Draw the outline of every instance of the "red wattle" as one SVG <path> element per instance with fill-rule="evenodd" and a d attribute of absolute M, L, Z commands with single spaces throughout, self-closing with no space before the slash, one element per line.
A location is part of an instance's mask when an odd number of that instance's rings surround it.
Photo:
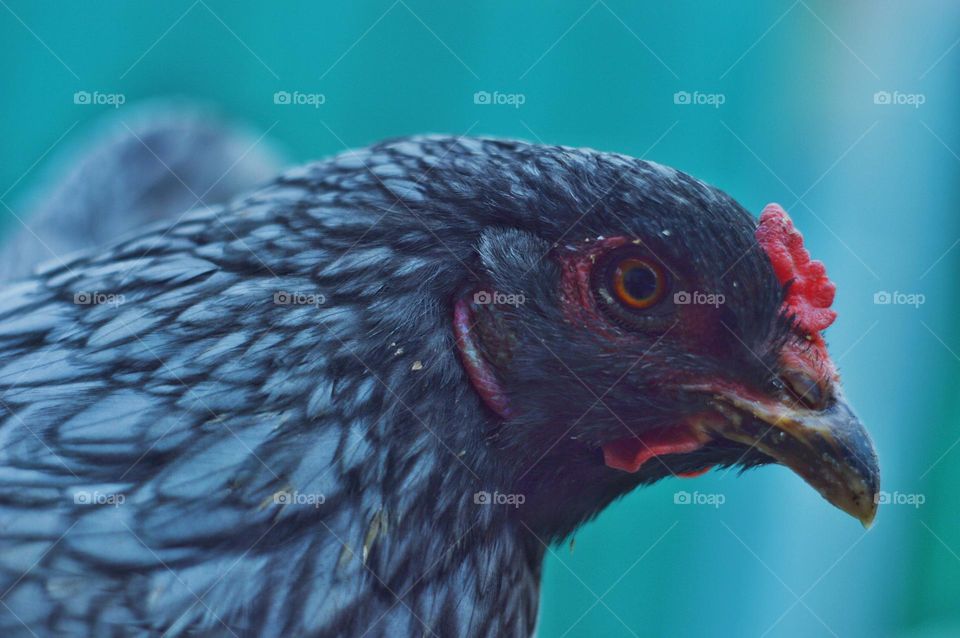
<path fill-rule="evenodd" d="M 705 443 L 697 435 L 685 428 L 676 427 L 645 432 L 642 436 L 619 439 L 603 446 L 604 463 L 609 467 L 632 473 L 637 472 L 645 462 L 657 456 L 692 452 L 702 447 Z"/>
<path fill-rule="evenodd" d="M 682 472 L 676 473 L 677 477 L 684 478 L 695 478 L 700 476 L 710 471 L 715 466 L 709 465 L 701 469 L 687 472 Z"/>

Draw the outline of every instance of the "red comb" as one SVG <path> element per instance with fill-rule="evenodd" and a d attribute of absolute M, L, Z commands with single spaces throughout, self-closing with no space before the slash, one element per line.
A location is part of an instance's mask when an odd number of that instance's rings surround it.
<path fill-rule="evenodd" d="M 790 284 L 784 304 L 785 311 L 795 316 L 799 328 L 818 345 L 823 344 L 820 332 L 832 324 L 837 314 L 829 308 L 835 297 L 835 285 L 828 279 L 823 262 L 810 259 L 808 251 L 804 248 L 802 235 L 794 226 L 787 213 L 777 204 L 768 204 L 760 216 L 759 225 L 755 232 L 756 238 L 770 259 L 777 277 L 782 284 Z"/>

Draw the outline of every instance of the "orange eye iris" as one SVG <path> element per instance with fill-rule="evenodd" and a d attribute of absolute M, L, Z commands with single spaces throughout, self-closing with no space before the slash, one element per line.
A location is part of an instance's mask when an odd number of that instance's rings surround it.
<path fill-rule="evenodd" d="M 652 306 L 662 299 L 665 289 L 664 278 L 658 266 L 645 260 L 637 258 L 626 258 L 619 263 L 613 275 L 613 287 L 619 301 L 631 308 L 638 309 L 645 309 Z"/>

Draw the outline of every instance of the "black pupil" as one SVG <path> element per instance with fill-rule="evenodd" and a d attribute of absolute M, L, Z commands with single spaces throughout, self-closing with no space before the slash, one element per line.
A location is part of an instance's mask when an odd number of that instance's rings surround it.
<path fill-rule="evenodd" d="M 631 266 L 624 272 L 623 279 L 623 289 L 633 298 L 639 300 L 646 300 L 656 293 L 657 285 L 657 276 L 655 272 L 648 267 L 642 266 Z"/>

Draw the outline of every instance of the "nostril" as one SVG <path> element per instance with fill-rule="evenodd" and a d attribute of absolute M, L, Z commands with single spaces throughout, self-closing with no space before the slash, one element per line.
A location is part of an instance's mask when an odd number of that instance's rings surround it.
<path fill-rule="evenodd" d="M 794 371 L 787 371 L 781 375 L 782 381 L 793 397 L 797 401 L 809 409 L 820 410 L 825 408 L 828 400 L 828 393 L 820 383 L 809 375 Z"/>

